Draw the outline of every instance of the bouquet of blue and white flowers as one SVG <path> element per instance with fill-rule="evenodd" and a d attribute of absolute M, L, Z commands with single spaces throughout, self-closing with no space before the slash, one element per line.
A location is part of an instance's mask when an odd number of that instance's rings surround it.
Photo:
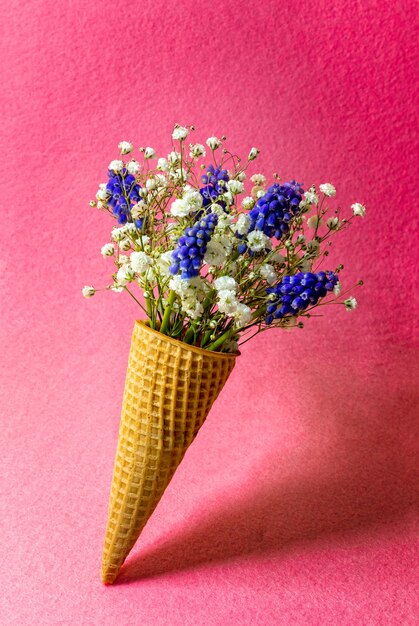
<path fill-rule="evenodd" d="M 114 258 L 115 270 L 107 289 L 118 292 L 126 291 L 146 313 L 147 323 L 135 321 L 130 349 L 102 563 L 102 581 L 112 583 L 180 463 L 233 369 L 240 345 L 252 336 L 269 328 L 301 327 L 314 309 L 336 301 L 351 311 L 356 305 L 355 298 L 342 296 L 339 278 L 342 265 L 333 270 L 320 270 L 321 263 L 327 258 L 331 236 L 348 226 L 355 216 L 365 216 L 365 207 L 358 203 L 352 204 L 353 216 L 342 218 L 340 209 L 329 208 L 329 199 L 335 196 L 335 188 L 328 183 L 305 190 L 295 179 L 285 183 L 275 173 L 268 187 L 264 174 L 256 173 L 250 176 L 251 186 L 246 194 L 247 171 L 260 152 L 252 147 L 245 162 L 224 147 L 225 138 L 209 137 L 205 145 L 186 142 L 193 128 L 176 125 L 172 133 L 173 148 L 167 157 L 157 158 L 152 147 L 140 148 L 141 161 L 125 156 L 133 153 L 133 145 L 126 141 L 119 143 L 120 157 L 108 166 L 108 182 L 101 184 L 92 205 L 112 215 L 118 224 L 113 227 L 109 242 L 102 247 L 102 256 Z M 89 285 L 82 290 L 86 297 L 94 296 L 96 290 Z M 209 153 L 212 162 L 199 164 Z"/>
<path fill-rule="evenodd" d="M 108 165 L 108 182 L 100 185 L 92 205 L 112 215 L 117 222 L 101 252 L 104 257 L 113 257 L 115 266 L 112 283 L 106 288 L 117 292 L 126 291 L 146 313 L 151 327 L 180 340 L 209 350 L 234 351 L 253 334 L 275 327 L 303 326 L 302 319 L 310 317 L 314 309 L 329 303 L 341 303 L 350 311 L 357 305 L 354 297 L 342 297 L 339 276 L 342 265 L 332 270 L 319 270 L 327 257 L 332 235 L 348 227 L 354 216 L 365 216 L 365 207 L 359 203 L 352 204 L 352 217 L 342 217 L 340 208 L 330 208 L 329 201 L 337 191 L 329 182 L 304 191 L 302 184 L 293 180 L 284 183 L 275 173 L 269 186 L 264 174 L 252 174 L 247 192 L 248 169 L 260 152 L 253 147 L 244 161 L 224 147 L 225 138 L 209 137 L 204 145 L 187 141 L 194 128 L 176 125 L 172 134 L 172 151 L 165 157 L 158 158 L 152 147 L 140 148 L 141 161 L 125 156 L 133 153 L 133 145 L 125 140 L 119 144 L 120 157 Z M 98 290 L 88 285 L 82 291 L 89 298 Z M 209 155 L 211 163 L 201 164 Z"/>

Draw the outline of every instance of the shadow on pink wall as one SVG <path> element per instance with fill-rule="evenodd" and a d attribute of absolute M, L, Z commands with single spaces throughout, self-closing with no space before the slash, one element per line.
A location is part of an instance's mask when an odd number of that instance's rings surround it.
<path fill-rule="evenodd" d="M 123 568 L 118 584 L 125 584 L 175 571 L 180 571 L 206 564 L 224 562 L 249 555 L 267 555 L 289 550 L 298 542 L 315 542 L 319 539 L 348 532 L 365 529 L 372 533 L 380 526 L 408 515 L 418 502 L 415 447 L 415 419 L 416 414 L 414 377 L 409 375 L 411 354 L 393 354 L 392 359 L 367 382 L 361 371 L 358 378 L 347 370 L 325 376 L 325 382 L 311 396 L 327 423 L 334 425 L 332 437 L 319 449 L 317 434 L 323 425 L 309 416 L 319 414 L 314 409 L 305 419 L 303 457 L 295 459 L 295 477 L 285 476 L 278 457 L 284 440 L 276 432 L 271 451 L 235 491 L 219 491 L 219 506 L 207 509 L 201 502 L 196 515 L 144 553 L 140 550 Z M 399 380 L 401 372 L 406 372 L 403 385 L 395 387 L 392 381 Z M 313 472 L 313 455 L 317 460 Z M 328 380 L 333 381 L 333 387 L 327 385 Z"/>

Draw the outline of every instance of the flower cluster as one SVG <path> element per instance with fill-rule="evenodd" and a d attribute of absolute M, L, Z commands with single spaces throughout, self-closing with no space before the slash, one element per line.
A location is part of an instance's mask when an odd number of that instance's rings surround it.
<path fill-rule="evenodd" d="M 200 268 L 207 249 L 207 244 L 210 240 L 218 220 L 218 216 L 214 213 L 210 213 L 204 217 L 192 227 L 188 227 L 183 235 L 179 238 L 177 247 L 173 252 L 172 257 L 174 261 L 170 268 L 170 272 L 175 275 L 181 272 L 181 279 L 188 279 L 199 275 Z"/>
<path fill-rule="evenodd" d="M 118 221 L 100 250 L 102 256 L 114 262 L 111 282 L 104 288 L 116 292 L 127 292 L 146 315 L 151 327 L 180 340 L 208 350 L 237 351 L 239 345 L 255 334 L 271 328 L 301 327 L 315 308 L 333 303 L 342 305 L 349 312 L 356 307 L 358 301 L 345 290 L 342 294 L 340 275 L 343 265 L 322 272 L 319 266 L 327 261 L 333 236 L 366 214 L 365 206 L 357 201 L 351 205 L 352 216 L 346 217 L 339 206 L 333 206 L 336 189 L 330 182 L 304 189 L 303 184 L 292 180 L 284 183 L 276 173 L 270 178 L 259 172 L 249 172 L 259 155 L 259 149 L 252 147 L 244 161 L 226 148 L 226 138 L 213 136 L 202 143 L 188 143 L 194 127 L 176 125 L 172 133 L 173 148 L 165 155 L 159 155 L 149 146 L 140 149 L 137 158 L 133 158 L 134 146 L 128 141 L 119 142 L 119 159 L 111 161 L 108 170 L 108 182 L 100 184 L 95 199 L 89 204 L 107 213 Z M 83 296 L 92 298 L 98 290 L 90 285 L 83 288 Z"/>
<path fill-rule="evenodd" d="M 310 306 L 315 306 L 318 302 L 320 298 L 324 298 L 328 292 L 333 291 L 338 282 L 338 276 L 332 272 L 306 273 L 301 273 L 291 276 L 284 276 L 280 282 L 274 287 L 267 288 L 266 291 L 269 295 L 269 302 L 267 309 L 266 324 L 270 325 L 274 319 L 280 319 L 288 315 L 295 315 L 300 311 L 304 311 Z"/>

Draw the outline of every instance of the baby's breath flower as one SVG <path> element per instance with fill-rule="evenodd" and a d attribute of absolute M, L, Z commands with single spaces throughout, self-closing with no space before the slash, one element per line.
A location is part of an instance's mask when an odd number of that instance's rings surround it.
<path fill-rule="evenodd" d="M 129 173 L 130 174 L 135 175 L 139 172 L 140 168 L 139 162 L 133 159 L 129 162 L 128 162 L 126 166 Z"/>
<path fill-rule="evenodd" d="M 241 182 L 243 182 L 246 178 L 246 174 L 243 170 L 242 172 L 240 172 L 236 175 L 236 179 Z"/>
<path fill-rule="evenodd" d="M 125 230 L 122 228 L 113 228 L 112 230 L 111 237 L 113 241 L 118 242 L 125 238 Z"/>
<path fill-rule="evenodd" d="M 171 165 L 175 165 L 181 162 L 181 156 L 179 152 L 175 151 L 171 151 L 168 155 L 168 161 Z"/>
<path fill-rule="evenodd" d="M 306 205 L 311 204 L 317 205 L 319 200 L 319 198 L 315 191 L 315 187 L 311 187 L 309 190 L 304 193 L 304 198 L 301 202 L 301 203 Z"/>
<path fill-rule="evenodd" d="M 130 257 L 130 263 L 132 268 L 135 272 L 140 274 L 145 272 L 152 264 L 152 260 L 146 253 L 142 251 L 133 252 Z"/>
<path fill-rule="evenodd" d="M 238 180 L 232 179 L 234 180 L 230 180 L 226 183 L 229 189 L 232 194 L 237 195 L 244 192 L 244 184 Z"/>
<path fill-rule="evenodd" d="M 270 244 L 270 239 L 263 232 L 258 230 L 254 230 L 247 235 L 247 243 L 250 250 L 254 252 L 259 252 L 263 250 L 268 247 L 268 241 Z"/>
<path fill-rule="evenodd" d="M 119 242 L 119 248 L 124 251 L 127 251 L 131 249 L 131 242 L 129 239 L 125 238 Z"/>
<path fill-rule="evenodd" d="M 225 275 L 218 278 L 214 281 L 214 285 L 217 291 L 222 291 L 226 290 L 231 291 L 235 293 L 237 290 L 237 284 L 234 278 L 230 276 Z"/>
<path fill-rule="evenodd" d="M 257 158 L 258 155 L 260 151 L 257 148 L 253 147 L 250 151 L 248 156 L 248 160 L 251 161 Z"/>
<path fill-rule="evenodd" d="M 115 252 L 115 247 L 113 244 L 109 243 L 108 243 L 103 246 L 102 245 L 101 252 L 102 256 L 106 257 L 111 256 L 113 256 Z"/>
<path fill-rule="evenodd" d="M 332 184 L 328 183 L 324 183 L 324 184 L 319 185 L 319 189 L 321 193 L 322 193 L 326 196 L 331 197 L 336 195 L 336 190 L 334 186 Z"/>
<path fill-rule="evenodd" d="M 235 313 L 236 310 L 239 303 L 236 297 L 235 291 L 231 290 L 220 290 L 218 293 L 218 309 L 220 312 L 230 316 Z"/>
<path fill-rule="evenodd" d="M 94 296 L 96 292 L 95 288 L 92 286 L 86 286 L 82 288 L 82 293 L 85 298 L 89 298 Z"/>
<path fill-rule="evenodd" d="M 120 149 L 121 154 L 125 155 L 130 153 L 133 149 L 133 145 L 130 142 L 126 141 L 121 141 L 118 145 L 119 151 Z"/>
<path fill-rule="evenodd" d="M 312 256 L 316 256 L 319 254 L 320 250 L 320 246 L 319 242 L 315 240 L 312 240 L 307 243 L 307 249 L 308 253 Z"/>
<path fill-rule="evenodd" d="M 266 177 L 262 174 L 255 174 L 251 176 L 250 180 L 257 186 L 262 186 L 264 185 L 266 181 Z"/>
<path fill-rule="evenodd" d="M 264 263 L 260 268 L 260 273 L 262 277 L 266 280 L 268 284 L 274 284 L 277 280 L 277 275 L 273 266 L 267 263 Z"/>
<path fill-rule="evenodd" d="M 366 213 L 366 209 L 365 206 L 360 203 L 355 203 L 351 205 L 351 207 L 355 216 L 359 216 L 364 217 Z"/>
<path fill-rule="evenodd" d="M 221 142 L 217 137 L 213 136 L 214 137 L 209 137 L 206 141 L 207 144 L 210 149 L 214 151 L 215 150 L 219 148 L 221 144 Z"/>
<path fill-rule="evenodd" d="M 352 296 L 351 296 L 343 302 L 347 311 L 351 311 L 355 309 L 357 306 L 357 300 Z"/>
<path fill-rule="evenodd" d="M 206 153 L 204 146 L 201 144 L 191 144 L 190 147 L 190 151 L 189 153 L 191 158 L 194 158 L 205 157 Z"/>
<path fill-rule="evenodd" d="M 150 159 L 155 157 L 156 153 L 154 149 L 150 147 L 146 147 L 144 153 L 144 158 L 146 159 Z"/>
<path fill-rule="evenodd" d="M 326 222 L 327 227 L 331 230 L 335 230 L 338 229 L 339 225 L 339 218 L 337 217 L 330 217 Z"/>
<path fill-rule="evenodd" d="M 255 204 L 255 200 L 251 197 L 250 196 L 246 196 L 242 201 L 242 205 L 245 210 L 251 210 Z"/>
<path fill-rule="evenodd" d="M 121 160 L 114 160 L 109 164 L 108 169 L 111 170 L 116 173 L 120 172 L 123 168 L 124 166 L 124 162 Z"/>
<path fill-rule="evenodd" d="M 116 283 L 115 284 L 110 287 L 110 288 L 113 292 L 118 293 L 122 292 L 124 289 L 124 287 Z"/>
<path fill-rule="evenodd" d="M 320 217 L 316 215 L 312 215 L 307 221 L 307 223 L 308 227 L 314 229 L 318 227 L 322 222 L 321 218 Z"/>
<path fill-rule="evenodd" d="M 175 126 L 175 127 L 172 133 L 172 139 L 182 141 L 188 136 L 189 132 L 188 128 L 180 126 Z"/>
<path fill-rule="evenodd" d="M 250 322 L 252 318 L 252 312 L 250 308 L 243 303 L 238 303 L 236 309 L 234 313 L 235 324 L 237 328 L 242 328 Z"/>
<path fill-rule="evenodd" d="M 167 160 L 164 158 L 162 157 L 158 159 L 157 164 L 157 169 L 161 171 L 165 171 L 167 170 L 169 165 Z"/>
<path fill-rule="evenodd" d="M 338 281 L 335 286 L 333 290 L 334 295 L 339 296 L 341 292 L 341 283 Z"/>
<path fill-rule="evenodd" d="M 118 271 L 116 276 L 118 284 L 122 286 L 126 285 L 128 282 L 132 282 L 135 278 L 135 272 L 129 264 L 125 264 L 120 267 Z"/>

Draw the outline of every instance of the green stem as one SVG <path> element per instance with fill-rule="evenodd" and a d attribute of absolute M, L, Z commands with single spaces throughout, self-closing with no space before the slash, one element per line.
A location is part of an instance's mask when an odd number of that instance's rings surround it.
<path fill-rule="evenodd" d="M 176 293 L 174 291 L 170 291 L 168 298 L 168 301 L 166 307 L 164 311 L 160 332 L 164 334 L 167 334 L 168 328 L 169 327 L 171 311 L 176 297 Z"/>
<path fill-rule="evenodd" d="M 219 347 L 228 339 L 229 339 L 232 333 L 232 329 L 228 329 L 230 330 L 225 331 L 222 335 L 207 347 L 205 348 L 208 350 L 213 351 L 217 349 Z"/>

